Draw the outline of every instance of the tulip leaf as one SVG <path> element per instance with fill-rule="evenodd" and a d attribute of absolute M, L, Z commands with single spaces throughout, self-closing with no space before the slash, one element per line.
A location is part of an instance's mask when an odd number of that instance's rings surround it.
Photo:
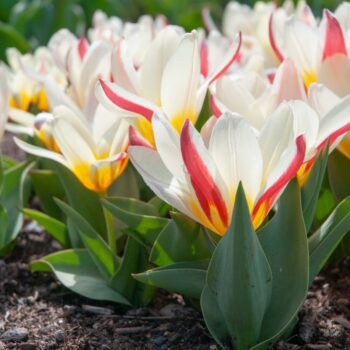
<path fill-rule="evenodd" d="M 128 305 L 130 305 L 129 301 L 122 295 L 110 287 L 105 279 L 100 273 L 90 255 L 86 249 L 70 249 L 51 254 L 41 259 L 30 264 L 30 269 L 33 271 L 53 271 L 58 279 L 64 286 L 81 295 L 94 300 L 106 300 Z"/>
<path fill-rule="evenodd" d="M 12 26 L 8 24 L 1 22 L 0 23 L 0 36 L 2 40 L 1 39 L 0 50 L 0 59 L 5 60 L 6 58 L 6 49 L 9 47 L 14 47 L 18 49 L 22 53 L 26 52 L 30 50 L 30 47 L 26 40 L 19 31 L 18 31 Z"/>
<path fill-rule="evenodd" d="M 272 269 L 272 290 L 271 299 L 264 316 L 260 336 L 260 340 L 265 345 L 279 338 L 293 321 L 299 309 L 302 305 L 305 299 L 308 288 L 308 267 L 309 261 L 307 237 L 302 215 L 300 191 L 296 180 L 292 180 L 288 185 L 279 201 L 278 209 L 276 214 L 268 224 L 258 231 L 258 237 Z M 288 302 L 286 303 L 286 295 L 288 295 Z"/>
<path fill-rule="evenodd" d="M 131 166 L 130 161 L 127 166 L 121 175 L 111 186 L 108 190 L 108 195 L 111 196 L 125 197 L 130 198 L 134 198 L 139 199 L 140 195 L 139 191 L 137 178 L 135 174 L 135 169 Z"/>
<path fill-rule="evenodd" d="M 135 298 L 135 293 L 136 287 L 138 283 L 132 276 L 133 273 L 137 273 L 143 271 L 147 268 L 147 259 L 144 258 L 145 252 L 144 247 L 131 237 L 128 238 L 126 245 L 124 249 L 124 253 L 118 270 L 113 277 L 110 285 L 117 291 L 123 295 L 129 299 L 127 300 L 134 300 L 133 304 L 138 304 L 138 302 Z"/>
<path fill-rule="evenodd" d="M 129 229 L 137 233 L 141 240 L 149 245 L 153 245 L 159 233 L 169 221 L 169 220 L 158 216 L 159 214 L 156 208 L 149 204 L 135 199 L 118 197 L 109 197 L 102 200 L 102 204 L 117 218 L 127 225 Z"/>
<path fill-rule="evenodd" d="M 35 221 L 39 224 L 55 239 L 64 247 L 70 247 L 71 243 L 70 242 L 67 226 L 62 222 L 41 212 L 37 210 L 29 209 L 23 209 L 22 212 L 27 216 Z"/>
<path fill-rule="evenodd" d="M 68 217 L 66 221 L 67 221 L 67 228 L 69 237 L 71 244 L 71 248 L 84 248 L 84 245 L 80 236 L 79 230 L 74 223 L 71 218 Z"/>
<path fill-rule="evenodd" d="M 334 150 L 329 157 L 328 166 L 328 177 L 330 186 L 336 198 L 340 201 L 344 199 L 350 195 L 350 161 L 347 157 L 337 150 Z"/>
<path fill-rule="evenodd" d="M 106 238 L 106 233 L 107 231 L 102 207 L 100 202 L 100 198 L 98 194 L 89 190 L 83 186 L 71 171 L 62 165 L 52 161 L 50 161 L 51 166 L 57 173 L 63 187 L 70 206 L 89 222 L 89 223 L 101 236 Z"/>
<path fill-rule="evenodd" d="M 322 184 L 326 170 L 327 166 L 328 154 L 328 147 L 323 151 L 325 152 L 320 152 L 314 164 L 313 165 L 307 180 L 302 188 L 301 195 L 302 204 L 304 219 L 307 233 L 311 226 L 314 219 L 318 200 Z"/>
<path fill-rule="evenodd" d="M 109 280 L 113 277 L 119 266 L 119 262 L 116 256 L 106 242 L 102 238 L 93 228 L 88 221 L 73 208 L 61 201 L 57 199 L 56 201 L 60 208 L 67 216 L 72 222 L 72 223 L 79 232 L 84 245 L 101 274 L 105 279 Z"/>
<path fill-rule="evenodd" d="M 146 284 L 179 293 L 191 298 L 199 299 L 205 283 L 206 271 L 209 262 L 207 261 L 201 261 L 181 262 L 149 270 L 142 273 L 134 274 L 133 277 L 137 280 Z"/>
<path fill-rule="evenodd" d="M 0 202 L 2 206 L 1 214 L 2 218 L 2 229 L 6 226 L 6 230 L 0 232 L 0 251 L 5 252 L 7 247 L 16 237 L 22 227 L 23 219 L 23 215 L 20 210 L 26 204 L 28 200 L 30 188 L 29 184 L 26 180 L 28 171 L 32 165 L 25 162 L 16 165 L 3 171 L 3 187 L 0 196 Z M 8 224 L 4 225 L 6 221 Z"/>
<path fill-rule="evenodd" d="M 150 254 L 150 261 L 159 266 L 163 266 L 182 261 L 201 260 L 208 259 L 211 255 L 209 250 L 206 236 L 199 224 L 189 218 L 185 215 L 178 212 L 172 212 L 171 215 L 173 219 L 167 224 L 157 237 Z"/>
<path fill-rule="evenodd" d="M 270 267 L 256 233 L 253 228 L 251 218 L 243 188 L 240 184 L 237 190 L 231 224 L 228 230 L 216 247 L 209 265 L 205 286 L 201 298 L 201 306 L 206 324 L 211 334 L 221 345 L 230 342 L 233 348 L 237 350 L 247 349 L 256 344 L 259 339 L 263 318 L 270 301 L 272 281 L 272 276 Z"/>
<path fill-rule="evenodd" d="M 63 188 L 57 176 L 53 171 L 49 170 L 33 169 L 30 173 L 33 185 L 34 190 L 39 199 L 41 205 L 43 209 L 48 215 L 53 217 L 59 220 L 62 219 L 62 213 L 57 205 L 54 200 L 54 198 L 58 198 L 63 199 L 65 195 Z"/>
<path fill-rule="evenodd" d="M 311 284 L 313 280 L 327 261 L 330 256 L 344 237 L 350 230 L 350 196 L 341 202 L 317 231 L 313 235 L 309 237 L 310 263 L 310 272 L 309 283 Z"/>

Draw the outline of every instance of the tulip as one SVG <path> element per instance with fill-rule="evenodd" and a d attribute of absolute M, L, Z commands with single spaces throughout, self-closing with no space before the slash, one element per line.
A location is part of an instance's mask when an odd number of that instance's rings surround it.
<path fill-rule="evenodd" d="M 222 112 L 229 111 L 239 113 L 246 118 L 255 129 L 260 132 L 278 106 L 285 101 L 289 101 L 290 107 L 294 112 L 294 120 L 293 127 L 296 133 L 301 133 L 305 134 L 306 148 L 305 163 L 298 172 L 299 185 L 304 185 L 307 179 L 318 152 L 323 148 L 329 139 L 330 143 L 330 152 L 336 147 L 349 129 L 350 124 L 350 96 L 341 99 L 322 84 L 311 84 L 307 95 L 300 75 L 292 60 L 286 59 L 281 65 L 276 73 L 274 81 L 271 86 L 266 79 L 253 73 L 249 73 L 239 78 L 222 77 L 217 83 L 212 99 L 213 111 L 219 119 Z"/>
<path fill-rule="evenodd" d="M 45 136 L 50 135 L 51 139 L 47 138 L 48 143 L 53 141 L 56 143 L 50 148 L 55 149 L 57 143 L 57 148 L 61 153 L 56 152 L 42 148 L 26 143 L 19 139 L 15 138 L 16 144 L 25 151 L 36 156 L 51 159 L 61 164 L 70 169 L 84 186 L 93 191 L 98 192 L 105 192 L 116 178 L 121 175 L 127 163 L 126 147 L 128 143 L 127 132 L 127 125 L 121 120 L 109 126 L 109 129 L 100 134 L 101 130 L 96 129 L 91 131 L 87 126 L 74 112 L 63 106 L 54 109 L 53 114 L 42 114 L 37 117 L 36 127 L 40 129 L 45 124 L 50 133 L 46 132 Z"/>
<path fill-rule="evenodd" d="M 116 83 L 112 83 L 102 80 L 97 87 L 97 97 L 101 104 L 112 111 L 124 114 L 126 118 L 133 118 L 135 126 L 142 135 L 152 143 L 154 142 L 151 121 L 154 112 L 162 110 L 172 126 L 180 133 L 184 120 L 189 119 L 195 124 L 202 106 L 208 86 L 217 80 L 229 67 L 237 57 L 240 46 L 241 36 L 238 35 L 236 41 L 232 43 L 225 56 L 217 67 L 204 79 L 200 74 L 201 66 L 198 32 L 194 31 L 180 37 L 177 31 L 171 27 L 165 27 L 156 37 L 150 46 L 138 71 L 126 60 L 121 46 L 117 54 L 119 65 L 119 73 Z"/>
<path fill-rule="evenodd" d="M 163 200 L 190 217 L 220 235 L 224 234 L 229 226 L 238 184 L 242 182 L 255 228 L 260 226 L 289 180 L 293 178 L 303 161 L 305 153 L 305 138 L 301 135 L 295 137 L 292 126 L 293 122 L 292 110 L 286 105 L 282 105 L 274 114 L 258 136 L 249 125 L 247 121 L 237 114 L 225 113 L 218 119 L 212 131 L 208 147 L 189 119 L 186 120 L 179 135 L 171 126 L 164 116 L 155 114 L 152 120 L 156 149 L 132 136 L 128 152 L 132 162 L 150 188 Z"/>

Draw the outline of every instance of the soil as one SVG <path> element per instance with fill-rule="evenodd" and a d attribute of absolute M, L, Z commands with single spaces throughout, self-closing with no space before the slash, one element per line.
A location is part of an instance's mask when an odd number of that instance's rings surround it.
<path fill-rule="evenodd" d="M 19 349 L 23 350 L 46 349 L 94 349 L 98 350 L 117 349 L 153 349 L 157 350 L 174 349 L 218 349 L 206 328 L 203 320 L 198 312 L 187 306 L 180 295 L 159 291 L 153 303 L 148 307 L 133 309 L 126 309 L 110 303 L 96 302 L 79 296 L 64 288 L 51 274 L 41 273 L 33 273 L 28 270 L 28 263 L 60 248 L 59 244 L 54 241 L 34 223 L 26 222 L 13 250 L 5 259 L 0 261 L 0 349 Z M 350 350 L 350 257 L 335 266 L 329 266 L 317 277 L 308 294 L 307 299 L 299 315 L 299 321 L 293 334 L 288 340 L 279 342 L 271 349 L 276 350 L 327 350 L 331 349 Z"/>

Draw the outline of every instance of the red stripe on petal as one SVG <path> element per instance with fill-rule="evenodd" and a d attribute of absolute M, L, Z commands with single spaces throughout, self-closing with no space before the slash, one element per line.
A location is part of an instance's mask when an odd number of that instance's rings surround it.
<path fill-rule="evenodd" d="M 272 13 L 269 19 L 269 37 L 271 46 L 273 49 L 278 59 L 282 62 L 284 59 L 284 57 L 281 52 L 277 45 L 277 43 L 274 35 L 273 22 L 273 13 Z"/>
<path fill-rule="evenodd" d="M 182 129 L 180 137 L 181 150 L 184 163 L 189 174 L 192 185 L 202 209 L 210 221 L 214 224 L 212 216 L 211 207 L 215 207 L 219 215 L 223 225 L 227 228 L 229 220 L 226 205 L 220 191 L 202 159 L 195 145 L 193 144 L 190 133 L 190 129 L 191 125 L 189 120 L 187 119 Z"/>
<path fill-rule="evenodd" d="M 260 207 L 264 205 L 265 209 L 265 216 L 268 213 L 275 200 L 280 192 L 283 188 L 297 173 L 300 167 L 303 163 L 305 155 L 306 147 L 305 139 L 303 135 L 299 135 L 296 140 L 297 151 L 294 158 L 286 170 L 277 180 L 277 181 L 268 188 L 266 190 L 259 199 L 256 204 L 253 211 L 253 221 L 255 216 L 259 211 Z"/>
<path fill-rule="evenodd" d="M 155 149 L 152 144 L 147 141 L 133 126 L 129 126 L 129 141 L 131 146 L 141 146 L 146 147 L 151 149 Z"/>
<path fill-rule="evenodd" d="M 229 68 L 232 64 L 239 56 L 241 46 L 242 42 L 242 34 L 240 31 L 238 34 L 238 45 L 233 55 L 227 63 L 215 76 L 210 79 L 209 84 L 209 85 L 211 84 L 223 75 Z"/>
<path fill-rule="evenodd" d="M 208 48 L 207 43 L 203 40 L 201 44 L 200 52 L 201 68 L 201 74 L 205 77 L 207 77 L 209 69 L 208 54 Z"/>
<path fill-rule="evenodd" d="M 106 95 L 111 102 L 116 105 L 122 109 L 139 114 L 143 116 L 150 121 L 152 118 L 154 111 L 146 107 L 129 100 L 121 96 L 120 96 L 111 89 L 104 81 L 100 79 L 100 83 L 103 90 Z"/>
<path fill-rule="evenodd" d="M 329 146 L 330 146 L 341 136 L 345 134 L 350 131 L 350 123 L 348 123 L 346 124 L 332 133 L 316 147 L 318 151 L 322 149 L 326 146 L 327 142 L 329 142 Z"/>
<path fill-rule="evenodd" d="M 209 106 L 215 117 L 219 118 L 222 114 L 221 110 L 220 109 L 216 103 L 215 98 L 212 94 L 209 98 Z"/>
<path fill-rule="evenodd" d="M 342 29 L 338 21 L 334 15 L 329 11 L 325 8 L 324 13 L 326 24 L 326 29 L 324 46 L 323 51 L 323 60 L 336 54 L 342 54 L 347 55 L 346 45 Z"/>
<path fill-rule="evenodd" d="M 84 57 L 88 49 L 89 45 L 87 39 L 84 37 L 83 37 L 79 39 L 78 46 L 78 50 L 80 59 L 83 60 Z"/>

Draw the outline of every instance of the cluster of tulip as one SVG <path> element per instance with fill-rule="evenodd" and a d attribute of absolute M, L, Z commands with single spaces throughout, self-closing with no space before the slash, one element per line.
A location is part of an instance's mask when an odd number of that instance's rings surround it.
<path fill-rule="evenodd" d="M 218 30 L 208 10 L 202 10 L 205 28 L 186 33 L 183 28 L 168 23 L 167 18 L 143 16 L 135 23 L 126 23 L 97 11 L 86 37 L 78 38 L 64 28 L 54 34 L 47 46 L 38 48 L 32 53 L 22 54 L 10 47 L 7 52 L 8 65 L 1 66 L 0 97 L 2 124 L 7 131 L 18 134 L 14 141 L 20 148 L 35 157 L 21 165 L 3 164 L 4 180 L 1 217 L 2 252 L 7 250 L 20 226 L 20 221 L 8 230 L 9 216 L 25 214 L 40 223 L 65 249 L 31 263 L 31 270 L 53 272 L 65 286 L 87 297 L 127 304 L 140 304 L 150 302 L 156 286 L 182 293 L 190 303 L 202 310 L 208 329 L 222 347 L 230 344 L 236 349 L 262 349 L 291 331 L 310 284 L 350 228 L 350 184 L 347 178 L 350 165 L 350 4 L 343 2 L 334 13 L 325 9 L 321 20 L 316 19 L 309 7 L 301 0 L 296 7 L 288 0 L 280 8 L 274 3 L 257 3 L 254 8 L 234 2 L 228 4 L 223 16 L 222 32 Z M 31 209 L 11 210 L 6 203 L 9 185 L 23 207 L 33 187 L 45 213 Z M 325 187 L 332 196 L 332 204 L 325 203 L 321 194 Z M 6 180 L 10 173 L 15 173 L 16 181 Z M 291 302 L 284 303 L 287 292 Z M 317 216 L 317 207 L 324 214 Z"/>

